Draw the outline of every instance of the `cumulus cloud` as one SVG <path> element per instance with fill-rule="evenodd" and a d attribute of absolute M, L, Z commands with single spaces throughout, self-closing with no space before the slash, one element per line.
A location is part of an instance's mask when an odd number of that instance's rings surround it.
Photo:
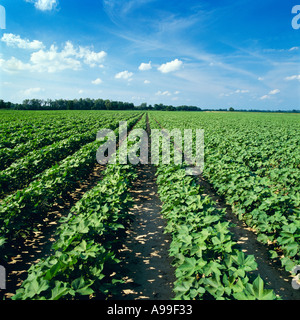
<path fill-rule="evenodd" d="M 144 80 L 144 84 L 149 84 L 152 83 L 148 80 Z"/>
<path fill-rule="evenodd" d="M 139 67 L 139 70 L 142 71 L 146 71 L 152 69 L 151 62 L 151 61 L 148 63 L 141 63 Z"/>
<path fill-rule="evenodd" d="M 15 35 L 11 33 L 6 33 L 2 35 L 1 41 L 6 43 L 7 46 L 13 47 L 17 47 L 22 49 L 37 50 L 44 48 L 44 47 L 43 43 L 37 40 L 30 41 L 27 39 L 20 39 L 22 38 L 18 35 Z"/>
<path fill-rule="evenodd" d="M 50 11 L 56 8 L 58 3 L 58 1 L 56 0 L 26 0 L 26 2 L 34 3 L 35 8 L 42 11 Z"/>
<path fill-rule="evenodd" d="M 95 67 L 97 63 L 99 63 L 106 57 L 107 53 L 103 51 L 97 52 L 91 51 L 90 49 L 86 48 L 80 47 L 78 55 L 79 57 L 84 59 L 84 63 L 92 67 Z M 98 66 L 102 68 L 104 66 L 101 64 Z"/>
<path fill-rule="evenodd" d="M 157 69 L 163 73 L 167 73 L 176 71 L 180 69 L 183 63 L 183 62 L 177 59 L 174 60 L 161 65 L 161 66 Z"/>
<path fill-rule="evenodd" d="M 127 79 L 129 80 L 133 75 L 133 73 L 132 72 L 128 72 L 127 70 L 120 72 L 115 75 L 115 78 L 118 79 Z"/>
<path fill-rule="evenodd" d="M 9 73 L 12 73 L 26 70 L 30 70 L 31 66 L 30 64 L 26 63 L 24 63 L 20 60 L 14 57 L 13 57 L 8 60 L 0 59 L 0 69 L 1 69 Z"/>
<path fill-rule="evenodd" d="M 77 49 L 69 40 L 60 52 L 56 45 L 51 45 L 50 50 L 41 49 L 32 53 L 29 62 L 25 63 L 13 57 L 6 61 L 2 59 L 0 61 L 0 68 L 5 71 L 10 72 L 14 72 L 24 70 L 28 70 L 32 72 L 45 72 L 52 73 L 62 71 L 67 69 L 78 70 L 81 68 L 83 63 L 91 67 L 95 67 L 97 63 L 101 63 L 106 56 L 106 52 L 102 51 L 98 52 L 94 52 L 89 48 L 79 46 Z M 102 63 L 99 67 L 103 67 Z M 13 40 L 13 37 L 9 38 Z"/>
<path fill-rule="evenodd" d="M 30 60 L 32 64 L 32 71 L 43 72 L 47 72 L 52 73 L 69 69 L 75 70 L 79 70 L 81 66 L 81 62 L 76 59 L 77 55 L 72 52 L 70 46 L 66 45 L 66 47 L 59 53 L 57 46 L 52 45 L 48 51 L 42 50 L 32 53 Z"/>
<path fill-rule="evenodd" d="M 98 78 L 94 80 L 93 79 L 92 84 L 98 85 L 102 83 L 103 81 L 99 78 Z"/>

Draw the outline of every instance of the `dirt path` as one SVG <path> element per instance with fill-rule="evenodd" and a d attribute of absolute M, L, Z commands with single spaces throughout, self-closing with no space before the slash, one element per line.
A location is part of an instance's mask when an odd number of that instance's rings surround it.
<path fill-rule="evenodd" d="M 172 260 L 168 254 L 169 245 L 171 241 L 170 235 L 163 234 L 166 222 L 161 215 L 161 203 L 157 194 L 157 188 L 155 178 L 155 167 L 151 165 L 142 165 L 138 167 L 138 178 L 133 188 L 131 193 L 135 200 L 135 204 L 130 213 L 135 217 L 130 229 L 126 231 L 127 236 L 124 240 L 123 247 L 120 251 L 119 259 L 121 259 L 120 268 L 120 273 L 126 275 L 124 284 L 120 285 L 119 293 L 111 298 L 115 300 L 135 300 L 139 299 L 162 300 L 169 300 L 173 298 L 172 285 L 175 280 L 174 270 L 171 264 Z"/>
<path fill-rule="evenodd" d="M 136 300 L 140 299 L 159 300 L 169 300 L 174 297 L 173 288 L 173 284 L 175 280 L 175 268 L 171 267 L 172 258 L 170 258 L 168 252 L 172 237 L 168 234 L 164 234 L 166 223 L 161 214 L 161 202 L 158 196 L 155 172 L 156 172 L 155 165 L 140 165 L 137 167 L 138 177 L 131 191 L 135 204 L 131 211 L 133 218 L 133 222 L 130 227 L 126 232 L 126 237 L 119 255 L 121 262 L 119 265 L 120 273 L 126 275 L 123 279 L 126 282 L 120 286 L 118 294 L 114 295 L 111 299 L 118 300 Z M 147 114 L 147 131 L 149 139 L 149 156 L 151 148 L 151 139 L 149 122 Z"/>

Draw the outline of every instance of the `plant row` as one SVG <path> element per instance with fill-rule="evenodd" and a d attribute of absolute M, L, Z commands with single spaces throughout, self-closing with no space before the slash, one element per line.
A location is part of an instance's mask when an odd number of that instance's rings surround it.
<path fill-rule="evenodd" d="M 52 137 L 65 132 L 76 129 L 80 131 L 84 124 L 80 118 L 72 118 L 68 116 L 63 116 L 61 113 L 60 117 L 53 115 L 40 114 L 38 118 L 33 114 L 23 114 L 22 118 L 18 121 L 13 117 L 0 132 L 1 142 L 0 146 L 1 156 L 4 151 L 8 151 L 12 152 L 14 150 L 15 153 L 23 154 L 40 146 L 46 145 L 54 141 Z M 93 119 L 85 119 L 89 126 L 96 123 Z"/>
<path fill-rule="evenodd" d="M 37 150 L 50 145 L 60 140 L 66 139 L 77 134 L 81 134 L 87 131 L 86 127 L 69 128 L 65 127 L 66 128 L 55 128 L 55 131 L 41 131 L 40 136 L 33 138 L 29 135 L 27 137 L 27 141 L 23 143 L 20 143 L 15 147 L 13 149 L 9 148 L 4 148 L 0 149 L 0 160 L 1 164 L 0 169 L 3 170 L 9 167 L 11 164 L 25 156 Z"/>
<path fill-rule="evenodd" d="M 70 211 L 69 215 L 61 219 L 56 235 L 57 240 L 52 247 L 54 253 L 34 265 L 29 269 L 27 278 L 11 299 L 16 300 L 48 300 L 94 298 L 104 298 L 114 289 L 116 282 L 120 281 L 117 275 L 113 276 L 113 265 L 119 262 L 116 258 L 116 249 L 120 240 L 117 235 L 119 230 L 123 230 L 128 218 L 128 209 L 132 203 L 128 190 L 135 177 L 135 173 L 132 166 L 126 165 L 108 165 L 103 175 L 103 179 L 97 185 L 83 196 Z"/>
<path fill-rule="evenodd" d="M 60 141 L 54 143 L 49 146 L 31 152 L 24 157 L 16 161 L 9 167 L 7 169 L 0 172 L 0 198 L 17 189 L 23 188 L 36 178 L 37 175 L 58 162 L 70 155 L 79 149 L 85 144 L 89 143 L 95 140 L 96 134 L 100 126 L 115 129 L 117 125 L 117 121 L 107 120 L 109 121 L 103 121 L 92 126 L 85 126 L 82 134 L 79 132 L 73 131 L 73 135 L 64 140 L 62 135 Z"/>
<path fill-rule="evenodd" d="M 26 237 L 27 232 L 36 222 L 46 212 L 52 207 L 55 201 L 63 201 L 64 196 L 70 192 L 75 190 L 79 182 L 87 176 L 96 163 L 96 151 L 103 142 L 98 141 L 94 141 L 85 145 L 75 153 L 66 158 L 58 164 L 48 169 L 38 176 L 38 178 L 32 182 L 25 188 L 14 193 L 3 199 L 0 205 L 0 246 L 6 241 L 4 240 L 24 233 Z M 130 128 L 139 120 L 136 117 L 127 122 Z M 118 129 L 116 129 L 116 136 L 118 133 Z"/>
<path fill-rule="evenodd" d="M 162 203 L 162 213 L 168 222 L 165 231 L 171 234 L 172 240 L 170 247 L 170 254 L 174 259 L 173 264 L 176 269 L 176 282 L 174 283 L 175 299 L 192 300 L 220 299 L 233 300 L 272 300 L 277 299 L 272 289 L 265 289 L 264 281 L 259 276 L 254 279 L 253 271 L 258 268 L 253 255 L 247 255 L 239 249 L 238 245 L 233 241 L 233 237 L 229 230 L 231 226 L 225 218 L 225 211 L 216 208 L 215 203 L 207 196 L 202 195 L 194 177 L 187 176 L 183 166 L 165 165 L 159 165 L 157 171 L 158 192 Z"/>
<path fill-rule="evenodd" d="M 56 142 L 76 135 L 86 133 L 95 129 L 98 128 L 104 127 L 113 121 L 114 122 L 134 115 L 134 113 L 128 113 L 128 115 L 122 114 L 117 114 L 113 116 L 109 114 L 100 113 L 91 117 L 69 118 L 65 115 L 65 119 L 61 119 L 52 122 L 52 117 L 48 118 L 44 115 L 43 124 L 39 125 L 32 119 L 31 129 L 26 130 L 26 127 L 17 129 L 13 134 L 3 134 L 2 143 L 10 141 L 10 145 L 4 148 L 0 148 L 0 169 L 2 170 L 10 166 L 15 161 L 25 156 L 29 153 L 32 152 Z M 14 134 L 17 137 L 13 138 Z"/>
<path fill-rule="evenodd" d="M 284 122 L 282 118 L 275 118 L 253 115 L 230 115 L 221 117 L 217 114 L 197 114 L 193 119 L 190 114 L 180 118 L 170 115 L 166 120 L 160 114 L 155 114 L 155 118 L 167 129 L 178 128 L 182 130 L 186 128 L 196 129 L 200 128 L 205 129 L 205 169 L 203 175 L 211 182 L 217 193 L 225 198 L 227 203 L 231 205 L 234 213 L 249 226 L 256 230 L 258 240 L 265 244 L 269 245 L 270 259 L 280 259 L 282 265 L 289 271 L 299 264 L 300 256 L 300 202 L 299 193 L 300 189 L 299 180 L 299 136 L 296 131 L 299 125 L 296 121 L 292 127 L 289 122 Z"/>

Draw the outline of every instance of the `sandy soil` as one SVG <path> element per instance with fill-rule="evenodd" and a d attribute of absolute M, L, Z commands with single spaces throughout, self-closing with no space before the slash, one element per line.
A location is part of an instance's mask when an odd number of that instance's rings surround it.
<path fill-rule="evenodd" d="M 166 223 L 161 214 L 161 203 L 157 194 L 157 188 L 155 180 L 155 167 L 151 165 L 143 165 L 138 168 L 138 178 L 131 192 L 136 204 L 131 210 L 134 220 L 130 227 L 126 232 L 126 238 L 124 239 L 123 246 L 119 253 L 119 258 L 121 262 L 119 266 L 121 274 L 125 274 L 125 283 L 120 285 L 119 293 L 111 298 L 115 300 L 135 300 L 139 299 L 160 300 L 170 300 L 174 295 L 172 291 L 173 283 L 175 280 L 174 269 L 171 265 L 172 260 L 168 254 L 169 245 L 171 240 L 170 235 L 164 234 L 164 230 Z"/>

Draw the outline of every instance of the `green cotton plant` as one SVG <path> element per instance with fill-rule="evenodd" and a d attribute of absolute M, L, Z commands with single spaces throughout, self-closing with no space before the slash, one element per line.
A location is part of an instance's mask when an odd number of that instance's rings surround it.
<path fill-rule="evenodd" d="M 276 296 L 275 296 L 273 291 L 269 289 L 265 289 L 263 280 L 259 276 L 253 281 L 252 285 L 251 283 L 246 283 L 245 288 L 244 290 L 240 292 L 234 293 L 234 297 L 238 300 L 272 300 L 276 299 Z"/>
<path fill-rule="evenodd" d="M 35 176 L 35 180 L 31 182 L 28 186 L 9 195 L 1 201 L 0 208 L 0 236 L 6 238 L 8 244 L 12 236 L 26 236 L 34 226 L 36 220 L 42 218 L 42 215 L 52 207 L 55 201 L 59 202 L 69 192 L 75 190 L 80 180 L 85 178 L 90 173 L 92 168 L 96 163 L 95 154 L 100 142 L 94 141 L 84 145 L 74 153 L 70 154 L 61 161 L 44 171 Z M 117 127 L 119 120 L 129 119 L 128 124 L 131 128 L 140 117 L 140 113 L 126 113 L 114 114 L 114 119 L 111 118 L 111 114 L 103 117 L 106 120 L 99 119 L 98 126 L 104 125 L 118 131 Z M 85 134 L 83 139 L 96 140 L 96 133 L 92 139 L 93 131 Z M 96 119 L 92 119 L 93 128 L 98 125 Z M 83 119 L 81 124 L 86 126 Z M 9 178 L 4 176 L 4 180 Z M 77 137 L 71 139 L 77 140 Z"/>
<path fill-rule="evenodd" d="M 21 287 L 11 299 L 16 300 L 45 300 L 76 299 L 82 296 L 99 295 L 105 296 L 112 291 L 115 283 L 120 281 L 117 276 L 113 277 L 109 276 L 111 267 L 120 261 L 116 258 L 115 247 L 119 241 L 116 237 L 116 233 L 123 228 L 128 216 L 128 208 L 133 204 L 128 190 L 136 175 L 133 168 L 129 165 L 109 165 L 103 174 L 103 178 L 98 185 L 86 193 L 72 208 L 67 216 L 62 218 L 56 233 L 57 241 L 52 245 L 53 254 L 34 265 L 29 269 L 27 279 L 23 282 Z"/>
<path fill-rule="evenodd" d="M 277 298 L 272 290 L 261 289 L 262 284 L 258 277 L 256 280 L 250 280 L 252 271 L 256 270 L 257 266 L 253 255 L 247 255 L 238 249 L 229 230 L 231 224 L 225 220 L 225 211 L 218 209 L 209 196 L 201 196 L 199 188 L 191 177 L 184 176 L 185 168 L 178 166 L 161 166 L 157 167 L 157 174 L 158 192 L 163 203 L 162 212 L 167 221 L 166 231 L 173 235 L 169 253 L 173 258 L 173 265 L 176 269 L 176 280 L 174 284 L 175 299 L 218 299 L 240 299 L 247 298 L 262 299 L 266 298 L 272 300 Z"/>
<path fill-rule="evenodd" d="M 294 266 L 300 263 L 299 239 L 300 232 L 297 228 L 294 235 L 286 235 L 284 229 L 296 219 L 299 219 L 300 208 L 299 163 L 299 120 L 297 115 L 269 114 L 258 114 L 244 113 L 234 115 L 213 113 L 189 113 L 183 114 L 169 113 L 167 120 L 161 112 L 151 112 L 150 116 L 167 130 L 178 129 L 205 129 L 205 165 L 203 176 L 207 181 L 211 183 L 217 194 L 223 196 L 227 204 L 231 206 L 234 213 L 250 227 L 256 230 L 258 240 L 268 247 L 271 259 L 279 260 L 287 271 L 292 270 Z"/>

